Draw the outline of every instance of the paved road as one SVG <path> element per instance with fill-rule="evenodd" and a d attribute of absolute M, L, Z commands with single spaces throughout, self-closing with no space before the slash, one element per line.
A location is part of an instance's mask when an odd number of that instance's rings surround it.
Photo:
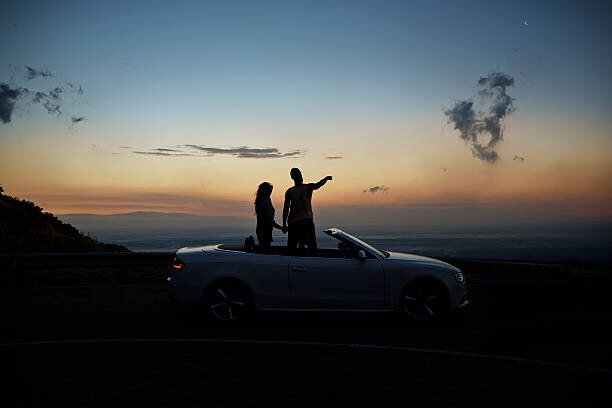
<path fill-rule="evenodd" d="M 472 309 L 446 323 L 421 324 L 400 322 L 394 316 L 345 314 L 260 314 L 254 321 L 237 325 L 203 323 L 197 313 L 177 309 L 169 302 L 161 285 L 119 286 L 2 289 L 2 328 L 0 352 L 4 366 L 11 374 L 4 384 L 6 395 L 23 407 L 58 401 L 67 405 L 196 406 L 230 406 L 245 398 L 254 405 L 311 405 L 326 402 L 341 406 L 369 405 L 384 406 L 413 405 L 415 400 L 423 400 L 432 406 L 465 405 L 478 406 L 538 399 L 545 401 L 595 401 L 612 381 L 612 363 L 609 304 L 601 300 L 560 303 L 547 301 L 511 302 L 512 297 L 475 295 Z"/>

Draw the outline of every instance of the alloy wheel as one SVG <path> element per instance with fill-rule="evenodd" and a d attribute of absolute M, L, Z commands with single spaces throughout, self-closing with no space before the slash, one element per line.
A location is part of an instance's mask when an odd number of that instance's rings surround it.
<path fill-rule="evenodd" d="M 250 299 L 247 290 L 241 285 L 234 283 L 223 283 L 216 285 L 211 290 L 208 297 L 207 308 L 213 318 L 220 321 L 231 321 L 242 320 L 250 313 Z"/>
<path fill-rule="evenodd" d="M 421 282 L 410 286 L 402 293 L 400 301 L 400 308 L 404 315 L 411 319 L 424 321 L 439 320 L 446 312 L 448 307 L 447 302 L 447 298 L 443 290 L 436 285 L 431 284 L 428 282 Z"/>

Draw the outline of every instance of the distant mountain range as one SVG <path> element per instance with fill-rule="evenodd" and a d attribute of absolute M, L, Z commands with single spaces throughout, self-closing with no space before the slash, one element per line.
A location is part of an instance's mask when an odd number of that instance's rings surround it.
<path fill-rule="evenodd" d="M 204 216 L 180 213 L 146 212 L 131 212 L 107 215 L 89 214 L 63 214 L 58 217 L 76 226 L 82 231 L 90 232 L 94 231 L 98 233 L 109 231 L 119 232 L 126 231 L 167 230 L 186 230 L 236 228 L 254 228 L 255 217 Z"/>

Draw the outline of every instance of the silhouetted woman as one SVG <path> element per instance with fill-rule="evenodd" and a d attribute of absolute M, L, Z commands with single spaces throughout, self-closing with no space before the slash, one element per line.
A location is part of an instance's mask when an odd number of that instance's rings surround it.
<path fill-rule="evenodd" d="M 260 249 L 269 249 L 272 241 L 272 231 L 274 227 L 283 231 L 283 227 L 278 224 L 274 221 L 275 210 L 270 199 L 273 187 L 269 182 L 261 182 L 256 193 L 255 208 L 257 219 L 256 233 Z"/>

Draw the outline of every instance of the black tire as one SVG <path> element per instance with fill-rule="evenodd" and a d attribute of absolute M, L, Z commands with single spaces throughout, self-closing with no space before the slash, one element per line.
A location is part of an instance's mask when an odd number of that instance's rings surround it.
<path fill-rule="evenodd" d="M 250 291 L 245 285 L 238 281 L 234 280 L 223 280 L 213 284 L 206 292 L 202 304 L 203 309 L 206 316 L 215 321 L 230 322 L 242 321 L 246 320 L 251 316 L 253 309 L 253 303 Z"/>
<path fill-rule="evenodd" d="M 450 307 L 448 294 L 442 284 L 432 280 L 421 280 L 409 284 L 401 293 L 399 300 L 399 311 L 406 319 L 417 321 L 440 321 L 449 315 Z"/>

